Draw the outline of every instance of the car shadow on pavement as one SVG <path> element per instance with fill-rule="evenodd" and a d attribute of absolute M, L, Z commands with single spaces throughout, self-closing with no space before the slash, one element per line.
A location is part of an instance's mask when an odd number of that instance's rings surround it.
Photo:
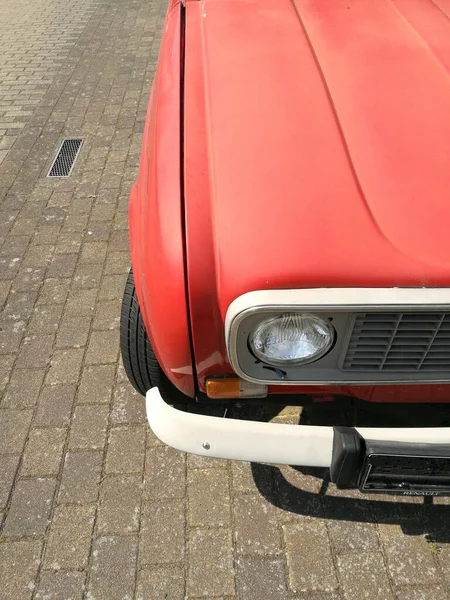
<path fill-rule="evenodd" d="M 303 516 L 351 522 L 373 522 L 400 525 L 403 532 L 408 535 L 425 535 L 429 542 L 450 543 L 450 505 L 435 503 L 448 500 L 444 498 L 435 499 L 431 497 L 415 498 L 411 503 L 398 496 L 386 496 L 364 495 L 355 490 L 338 490 L 330 483 L 328 473 L 323 469 L 301 469 L 301 472 L 322 479 L 322 484 L 318 493 L 305 490 L 295 486 L 288 481 L 280 468 L 268 465 L 254 463 L 251 465 L 254 482 L 259 491 L 267 501 L 281 510 Z M 333 486 L 333 496 L 326 493 Z"/>
<path fill-rule="evenodd" d="M 276 507 L 288 513 L 331 520 L 399 525 L 405 535 L 423 535 L 431 543 L 450 543 L 450 497 L 415 497 L 360 493 L 359 490 L 338 490 L 330 480 L 328 469 L 307 467 L 278 467 L 269 465 L 252 463 L 251 468 L 255 485 L 266 500 Z M 320 406 L 318 411 L 310 409 L 305 420 L 311 424 L 318 425 L 330 424 L 331 419 L 336 423 L 337 416 L 332 409 L 330 414 Z M 426 425 L 447 425 L 448 411 L 443 409 L 435 418 L 430 417 Z M 395 426 L 395 410 L 386 421 Z M 370 418 L 371 425 L 381 420 L 372 414 Z M 300 422 L 304 421 L 305 416 L 301 416 Z M 364 421 L 368 416 L 362 415 Z"/>

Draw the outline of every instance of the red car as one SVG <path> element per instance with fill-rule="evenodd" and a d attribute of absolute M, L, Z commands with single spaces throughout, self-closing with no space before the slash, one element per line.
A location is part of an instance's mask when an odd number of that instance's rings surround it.
<path fill-rule="evenodd" d="M 148 420 L 156 435 L 173 447 L 202 455 L 262 462 L 331 467 L 331 478 L 340 486 L 359 486 L 361 490 L 417 494 L 447 493 L 450 489 L 450 427 L 406 427 L 412 403 L 448 409 L 450 389 L 450 0 L 172 0 L 169 6 L 144 135 L 139 177 L 131 193 L 129 215 L 132 268 L 125 292 L 121 324 L 121 341 L 124 367 L 134 387 L 147 397 Z M 399 427 L 287 425 L 219 418 L 199 414 L 202 403 L 247 398 L 263 402 L 306 403 L 323 400 L 357 399 L 374 403 L 401 403 Z M 197 402 L 196 414 L 172 406 Z"/>

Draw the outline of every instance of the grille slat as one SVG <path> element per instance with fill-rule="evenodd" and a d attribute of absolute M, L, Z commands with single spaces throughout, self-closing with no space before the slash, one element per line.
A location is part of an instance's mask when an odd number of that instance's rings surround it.
<path fill-rule="evenodd" d="M 420 372 L 426 372 L 450 370 L 450 313 L 363 313 L 356 316 L 342 368 L 346 370 Z"/>

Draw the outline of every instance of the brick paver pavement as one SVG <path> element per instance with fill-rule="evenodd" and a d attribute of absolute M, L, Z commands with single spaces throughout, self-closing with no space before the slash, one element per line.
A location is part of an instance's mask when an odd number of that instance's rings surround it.
<path fill-rule="evenodd" d="M 171 599 L 311 600 L 354 599 L 440 600 L 450 597 L 450 509 L 445 499 L 434 501 L 360 498 L 356 493 L 339 492 L 316 471 L 216 461 L 184 455 L 159 443 L 146 426 L 143 400 L 131 390 L 119 361 L 118 328 L 121 295 L 129 265 L 126 215 L 129 189 L 136 175 L 148 94 L 155 66 L 166 2 L 162 0 L 0 0 L 0 599 Z M 74 174 L 67 180 L 47 180 L 44 175 L 60 139 L 68 134 L 86 138 Z M 295 420 L 297 410 L 285 410 L 277 420 Z"/>

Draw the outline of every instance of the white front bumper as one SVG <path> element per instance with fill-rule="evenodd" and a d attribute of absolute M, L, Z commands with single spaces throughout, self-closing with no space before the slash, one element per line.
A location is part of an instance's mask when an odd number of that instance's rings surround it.
<path fill-rule="evenodd" d="M 170 446 L 183 451 L 204 456 L 253 462 L 322 467 L 330 467 L 332 459 L 333 431 L 332 427 L 294 425 L 248 421 L 193 414 L 178 410 L 165 403 L 156 387 L 146 393 L 146 407 L 149 424 L 157 437 Z M 356 428 L 362 437 L 371 440 L 419 443 L 450 444 L 450 428 Z"/>

